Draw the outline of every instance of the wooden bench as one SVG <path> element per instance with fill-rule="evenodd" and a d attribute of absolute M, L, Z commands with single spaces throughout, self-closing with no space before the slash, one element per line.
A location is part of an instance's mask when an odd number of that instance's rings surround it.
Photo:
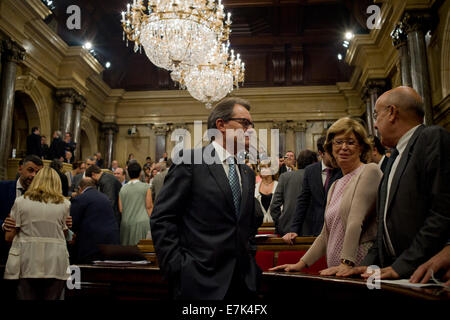
<path fill-rule="evenodd" d="M 296 263 L 310 247 L 314 241 L 316 237 L 297 237 L 294 241 L 294 245 L 286 244 L 281 238 L 266 236 L 268 237 L 258 236 L 256 240 L 257 247 L 256 260 L 261 269 L 265 271 L 274 266 L 289 263 Z M 154 245 L 152 240 L 146 239 L 139 242 L 138 247 L 147 259 L 152 262 L 152 265 L 158 266 Z M 326 262 L 323 258 L 304 272 L 315 274 L 320 270 L 326 268 Z"/>

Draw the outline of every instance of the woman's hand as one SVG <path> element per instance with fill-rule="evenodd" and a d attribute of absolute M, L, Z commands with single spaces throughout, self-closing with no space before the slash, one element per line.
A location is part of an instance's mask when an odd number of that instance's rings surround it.
<path fill-rule="evenodd" d="M 319 274 L 325 276 L 334 276 L 332 275 L 339 276 L 344 276 L 344 274 L 347 274 L 353 267 L 350 266 L 346 264 L 341 263 L 339 266 L 333 267 L 328 268 L 320 271 Z"/>
<path fill-rule="evenodd" d="M 306 266 L 306 265 L 301 259 L 298 263 L 294 264 L 286 264 L 274 267 L 269 269 L 269 271 L 278 271 L 295 272 L 299 272 L 303 270 Z"/>

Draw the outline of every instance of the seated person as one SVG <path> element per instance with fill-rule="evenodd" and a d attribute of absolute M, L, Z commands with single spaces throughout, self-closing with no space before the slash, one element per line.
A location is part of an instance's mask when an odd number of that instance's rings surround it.
<path fill-rule="evenodd" d="M 370 158 L 371 146 L 365 128 L 357 121 L 346 117 L 338 120 L 328 130 L 324 149 L 331 155 L 333 160 L 342 171 L 343 177 L 335 181 L 329 190 L 325 215 L 325 222 L 321 232 L 305 255 L 295 264 L 282 265 L 269 270 L 299 271 L 313 264 L 326 254 L 328 268 L 319 272 L 323 275 L 333 275 L 340 276 L 360 263 L 366 255 L 376 237 L 375 205 L 378 187 L 382 172 L 375 163 L 364 164 Z"/>
<path fill-rule="evenodd" d="M 90 178 L 83 178 L 79 185 L 79 195 L 72 199 L 72 204 L 70 210 L 70 214 L 72 217 L 72 231 L 76 233 L 75 246 L 75 256 L 72 263 L 88 263 L 101 258 L 98 244 L 119 244 L 119 228 L 117 222 L 114 217 L 114 213 L 111 203 L 107 197 L 96 189 L 96 185 L 94 180 Z"/>

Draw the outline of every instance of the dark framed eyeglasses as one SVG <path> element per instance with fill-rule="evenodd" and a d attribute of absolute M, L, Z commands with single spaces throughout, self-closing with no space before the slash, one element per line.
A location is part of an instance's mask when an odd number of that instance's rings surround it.
<path fill-rule="evenodd" d="M 249 128 L 251 126 L 253 129 L 254 127 L 254 123 L 249 120 L 245 118 L 230 118 L 229 120 L 237 121 L 238 122 L 245 128 Z"/>

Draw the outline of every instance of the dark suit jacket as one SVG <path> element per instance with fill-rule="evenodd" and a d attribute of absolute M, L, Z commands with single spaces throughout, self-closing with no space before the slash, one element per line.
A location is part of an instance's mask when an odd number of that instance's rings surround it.
<path fill-rule="evenodd" d="M 114 215 L 120 227 L 121 215 L 118 208 L 118 200 L 119 194 L 122 184 L 111 174 L 104 172 L 98 182 L 99 191 L 105 194 L 111 202 L 112 207 L 114 212 Z"/>
<path fill-rule="evenodd" d="M 73 220 L 72 230 L 76 233 L 75 245 L 76 259 L 72 263 L 88 263 L 101 258 L 98 246 L 100 244 L 120 244 L 119 229 L 111 204 L 108 198 L 94 188 L 88 188 L 85 192 L 71 200 L 70 214 Z"/>
<path fill-rule="evenodd" d="M 290 231 L 296 233 L 300 236 L 316 236 L 320 234 L 324 223 L 324 213 L 326 205 L 327 194 L 328 190 L 325 190 L 323 186 L 321 172 L 321 161 L 306 167 L 305 170 L 301 194 L 297 197 L 297 203 Z M 328 189 L 334 181 L 342 177 L 342 173 L 340 169 L 335 169 L 329 182 Z"/>
<path fill-rule="evenodd" d="M 27 137 L 27 146 L 26 155 L 35 155 L 39 157 L 43 156 L 42 155 L 41 140 L 41 136 L 33 133 L 32 133 L 28 136 Z"/>
<path fill-rule="evenodd" d="M 242 192 L 239 218 L 235 213 L 230 185 L 220 160 L 214 164 L 193 164 L 194 152 L 187 150 L 184 159 L 191 159 L 190 163 L 184 162 L 178 165 L 172 165 L 165 179 L 162 189 L 157 198 L 150 221 L 153 240 L 161 269 L 171 282 L 175 299 L 223 299 L 229 287 L 234 271 L 239 269 L 239 275 L 245 282 L 249 290 L 256 292 L 260 270 L 255 261 L 252 243 L 251 243 L 257 228 L 254 193 L 255 185 L 255 175 L 245 164 L 239 165 L 242 183 Z M 213 148 L 212 154 L 216 156 Z"/>
<path fill-rule="evenodd" d="M 382 267 L 390 266 L 403 278 L 409 277 L 417 267 L 437 253 L 446 243 L 450 235 L 450 133 L 441 127 L 434 126 L 428 127 L 420 126 L 412 136 L 402 155 L 392 181 L 388 202 L 388 209 L 386 219 L 387 227 L 393 247 L 397 256 L 392 257 L 386 252 L 383 241 L 385 235 L 383 224 L 384 208 L 380 208 L 380 198 L 377 203 L 378 221 L 378 229 L 377 240 L 364 260 L 363 265 L 378 265 Z"/>
<path fill-rule="evenodd" d="M 50 160 L 57 159 L 58 159 L 65 156 L 65 151 L 66 143 L 60 138 L 54 138 L 50 146 L 49 153 Z"/>
<path fill-rule="evenodd" d="M 81 181 L 83 177 L 83 173 L 79 173 L 73 177 L 72 182 L 70 189 L 70 197 L 72 192 L 76 192 L 75 191 L 78 187 L 78 186 Z"/>
<path fill-rule="evenodd" d="M 104 168 L 104 159 L 102 158 L 96 161 L 96 165 L 101 168 Z"/>
<path fill-rule="evenodd" d="M 270 208 L 270 213 L 275 223 L 276 233 L 282 236 L 289 232 L 292 223 L 292 219 L 295 213 L 297 199 L 301 192 L 304 174 L 304 169 L 288 172 L 286 172 L 279 177 L 278 184 L 273 197 Z M 283 209 L 281 210 L 282 205 Z"/>
<path fill-rule="evenodd" d="M 9 244 L 7 244 L 5 240 L 5 236 L 2 228 L 1 227 L 5 219 L 9 214 L 14 203 L 16 196 L 16 180 L 9 180 L 7 181 L 0 181 L 0 263 L 6 263 L 8 255 L 9 249 Z"/>
<path fill-rule="evenodd" d="M 66 175 L 61 172 L 57 171 L 59 172 L 57 172 L 60 178 L 62 186 L 62 194 L 66 197 L 68 196 L 69 188 L 68 183 L 68 179 Z"/>

